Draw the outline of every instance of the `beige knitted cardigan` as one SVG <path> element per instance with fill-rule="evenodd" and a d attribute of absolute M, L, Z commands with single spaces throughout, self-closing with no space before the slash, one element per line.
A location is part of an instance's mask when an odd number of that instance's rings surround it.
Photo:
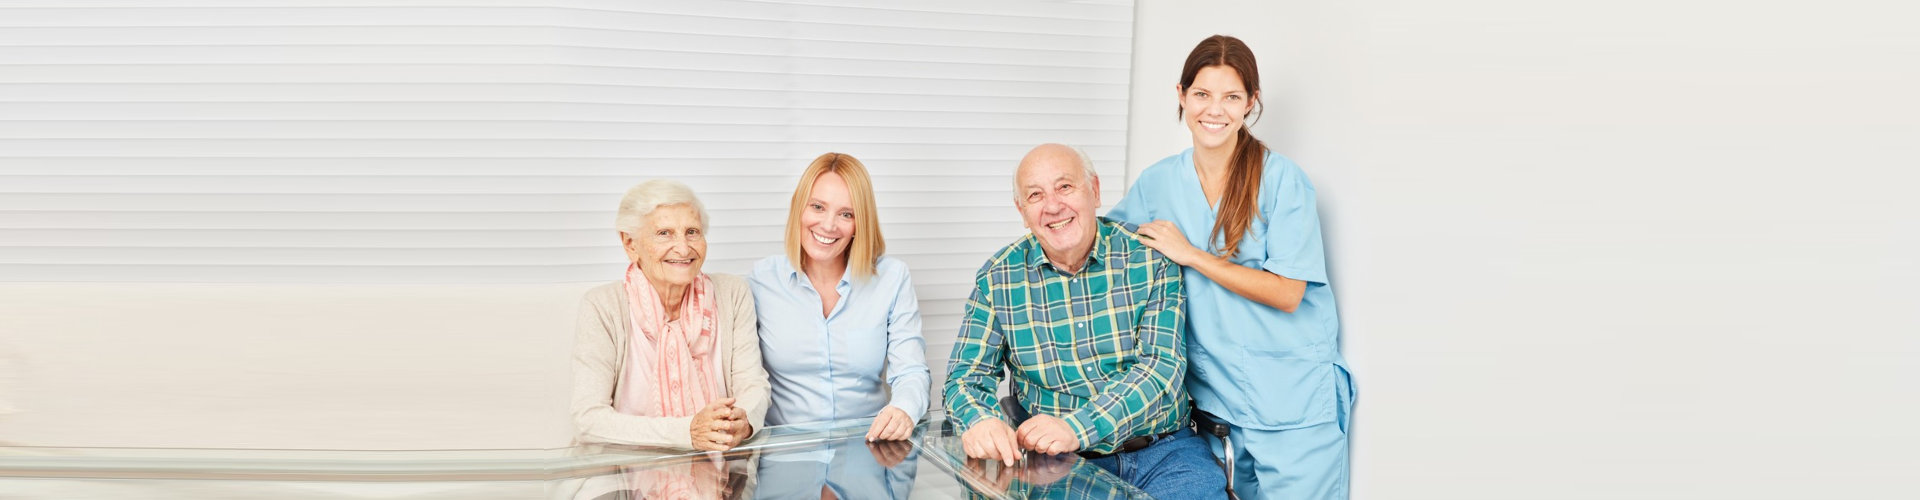
<path fill-rule="evenodd" d="M 609 443 L 691 449 L 690 417 L 645 417 L 621 414 L 612 407 L 614 390 L 625 365 L 630 327 L 628 297 L 623 283 L 618 281 L 590 289 L 583 298 L 576 326 L 573 371 L 574 385 L 571 405 L 577 443 Z M 769 379 L 762 362 L 756 316 L 749 286 L 742 277 L 709 273 L 715 288 L 721 366 L 726 392 L 746 412 L 756 432 L 762 427 L 770 399 Z"/>

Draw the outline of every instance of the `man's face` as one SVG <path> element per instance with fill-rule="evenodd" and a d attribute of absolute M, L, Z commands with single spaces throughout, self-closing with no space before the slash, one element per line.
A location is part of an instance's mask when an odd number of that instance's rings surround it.
<path fill-rule="evenodd" d="M 1024 158 L 1016 175 L 1018 190 L 1016 200 L 1025 224 L 1038 239 L 1050 260 L 1077 269 L 1091 249 L 1098 233 L 1096 210 L 1100 203 L 1098 179 L 1087 176 L 1082 167 L 1078 156 L 1073 150 L 1060 146 L 1049 145 L 1037 148 Z"/>

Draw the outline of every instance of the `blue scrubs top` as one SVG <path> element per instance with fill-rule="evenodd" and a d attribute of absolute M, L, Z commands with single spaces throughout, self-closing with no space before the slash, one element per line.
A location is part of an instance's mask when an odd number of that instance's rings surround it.
<path fill-rule="evenodd" d="M 1232 262 L 1308 283 L 1303 299 L 1294 313 L 1286 313 L 1234 293 L 1189 266 L 1183 270 L 1188 309 L 1189 391 L 1199 408 L 1243 428 L 1285 430 L 1332 422 L 1345 412 L 1335 408 L 1353 399 L 1335 393 L 1351 387 L 1338 343 L 1339 327 L 1334 295 L 1328 282 L 1314 187 L 1296 163 L 1269 150 L 1260 182 L 1257 215 L 1241 242 Z M 1144 171 L 1108 217 L 1134 224 L 1166 219 L 1176 224 L 1193 245 L 1206 251 L 1218 246 L 1207 244 L 1215 222 L 1215 210 L 1208 205 L 1189 150 L 1160 161 Z"/>

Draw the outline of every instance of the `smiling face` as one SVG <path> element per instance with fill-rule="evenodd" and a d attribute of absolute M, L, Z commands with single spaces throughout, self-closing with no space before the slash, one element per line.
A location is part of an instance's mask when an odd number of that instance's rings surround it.
<path fill-rule="evenodd" d="M 639 267 L 642 273 L 656 289 L 672 286 L 685 286 L 691 284 L 700 275 L 707 246 L 703 227 L 698 212 L 689 204 L 661 205 L 645 215 L 641 230 L 634 234 L 621 233 L 622 244 L 629 259 Z"/>
<path fill-rule="evenodd" d="M 1237 136 L 1251 110 L 1255 95 L 1250 95 L 1237 71 L 1226 65 L 1215 65 L 1202 68 L 1196 73 L 1192 83 L 1180 90 L 1181 98 L 1182 119 L 1192 134 L 1195 149 L 1205 150 L 1230 149 L 1237 145 Z"/>
<path fill-rule="evenodd" d="M 1037 238 L 1049 259 L 1058 265 L 1077 270 L 1090 252 L 1098 233 L 1096 211 L 1100 203 L 1098 178 L 1086 174 L 1078 154 L 1071 149 L 1061 145 L 1043 145 L 1030 152 L 1022 161 L 1016 175 L 1017 194 L 1016 199 L 1025 224 Z"/>
<path fill-rule="evenodd" d="M 800 224 L 805 233 L 801 241 L 801 248 L 806 259 L 813 262 L 831 262 L 841 266 L 846 266 L 847 251 L 855 233 L 856 214 L 846 182 L 838 173 L 826 172 L 819 175 L 814 182 L 800 218 Z"/>

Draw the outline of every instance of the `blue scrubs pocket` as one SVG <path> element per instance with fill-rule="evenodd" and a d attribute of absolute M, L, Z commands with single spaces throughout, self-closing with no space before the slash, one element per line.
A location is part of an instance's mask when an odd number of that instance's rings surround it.
<path fill-rule="evenodd" d="M 1236 424 L 1257 429 L 1280 430 L 1306 427 L 1335 421 L 1335 378 L 1339 368 L 1329 362 L 1299 357 L 1294 352 L 1247 349 L 1243 362 L 1234 367 L 1240 372 L 1234 384 L 1247 399 L 1237 402 L 1225 397 L 1236 415 Z"/>

